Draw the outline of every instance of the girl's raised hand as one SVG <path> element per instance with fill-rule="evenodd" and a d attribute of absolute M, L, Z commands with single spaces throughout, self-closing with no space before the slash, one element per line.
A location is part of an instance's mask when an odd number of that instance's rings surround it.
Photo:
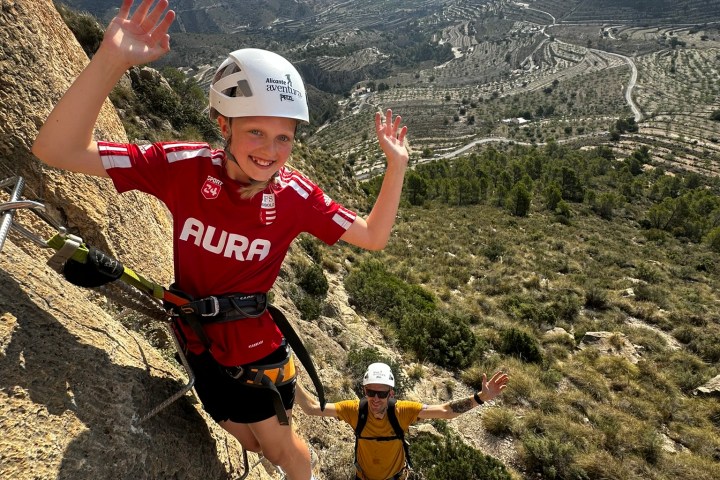
<path fill-rule="evenodd" d="M 121 8 L 106 30 L 101 48 L 111 49 L 118 60 L 123 61 L 127 68 L 136 65 L 148 63 L 159 58 L 170 50 L 168 30 L 175 17 L 175 11 L 167 10 L 169 0 L 160 0 L 153 6 L 154 0 L 143 0 L 130 17 L 129 13 L 134 0 L 123 0 Z"/>
<path fill-rule="evenodd" d="M 409 153 L 406 140 L 407 126 L 400 127 L 402 119 L 398 114 L 393 121 L 393 115 L 391 109 L 387 109 L 384 118 L 380 111 L 375 114 L 375 120 L 376 134 L 381 148 L 387 157 L 389 165 L 394 163 L 398 163 L 403 166 L 407 165 L 409 158 Z"/>

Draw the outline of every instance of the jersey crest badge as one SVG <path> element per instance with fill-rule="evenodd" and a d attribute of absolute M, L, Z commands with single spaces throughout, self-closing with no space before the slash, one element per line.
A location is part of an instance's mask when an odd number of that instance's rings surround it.
<path fill-rule="evenodd" d="M 216 199 L 219 195 L 221 188 L 223 182 L 209 175 L 201 187 L 201 192 L 204 198 L 209 200 Z"/>
<path fill-rule="evenodd" d="M 260 219 L 261 223 L 265 225 L 269 225 L 273 223 L 276 217 L 276 210 L 275 195 L 272 193 L 263 193 L 260 214 Z"/>

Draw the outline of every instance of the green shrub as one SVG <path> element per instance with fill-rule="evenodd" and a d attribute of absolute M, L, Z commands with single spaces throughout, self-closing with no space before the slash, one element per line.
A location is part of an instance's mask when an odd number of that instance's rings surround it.
<path fill-rule="evenodd" d="M 71 31 L 87 55 L 91 58 L 99 47 L 102 41 L 104 35 L 104 31 L 95 17 L 87 12 L 77 12 L 60 3 L 56 3 L 55 5 L 63 20 Z"/>
<path fill-rule="evenodd" d="M 428 314 L 429 313 L 404 316 L 398 331 L 398 338 L 402 347 L 414 352 L 420 360 L 426 360 L 450 369 L 461 369 L 470 365 L 474 359 L 477 340 L 465 319 L 455 316 L 446 320 L 436 313 Z"/>
<path fill-rule="evenodd" d="M 568 379 L 579 389 L 593 398 L 598 401 L 603 401 L 608 398 L 610 391 L 603 377 L 596 373 L 590 370 L 578 370 L 567 373 Z M 584 354 L 597 354 L 597 349 L 590 348 L 583 351 Z"/>
<path fill-rule="evenodd" d="M 605 451 L 593 451 L 588 453 L 579 453 L 576 457 L 576 462 L 579 468 L 583 470 L 589 479 L 620 480 L 633 478 L 631 467 L 622 458 L 618 458 Z"/>
<path fill-rule="evenodd" d="M 585 306 L 592 309 L 601 310 L 608 308 L 608 303 L 607 292 L 600 287 L 596 286 L 592 286 L 587 289 L 585 295 Z"/>
<path fill-rule="evenodd" d="M 303 269 L 300 275 L 298 285 L 310 295 L 317 297 L 324 298 L 328 292 L 329 286 L 327 279 L 324 274 L 322 267 L 316 264 L 311 264 L 311 265 Z"/>
<path fill-rule="evenodd" d="M 292 297 L 293 302 L 300 312 L 301 319 L 308 321 L 319 319 L 322 309 L 322 302 L 319 298 L 300 292 Z"/>
<path fill-rule="evenodd" d="M 663 448 L 663 440 L 660 434 L 659 434 L 653 429 L 644 429 L 636 446 L 636 451 L 641 458 L 651 465 L 657 464 L 662 454 Z"/>
<path fill-rule="evenodd" d="M 516 429 L 516 420 L 515 413 L 509 409 L 501 407 L 488 409 L 483 415 L 482 420 L 485 430 L 494 435 L 505 435 L 510 434 Z"/>
<path fill-rule="evenodd" d="M 497 237 L 493 237 L 488 243 L 486 247 L 484 248 L 482 253 L 491 261 L 496 261 L 502 257 L 506 252 L 506 248 L 503 242 L 499 239 Z"/>
<path fill-rule="evenodd" d="M 645 263 L 641 263 L 637 268 L 637 273 L 638 278 L 645 281 L 649 283 L 658 283 L 662 278 L 662 273 L 655 267 L 649 264 Z"/>
<path fill-rule="evenodd" d="M 452 479 L 475 480 L 512 480 L 511 476 L 502 463 L 496 459 L 481 452 L 467 445 L 463 441 L 440 422 L 432 422 L 444 436 L 443 442 L 439 442 L 436 436 L 428 433 L 421 433 L 410 442 L 410 454 L 415 470 L 427 480 L 445 480 Z"/>
<path fill-rule="evenodd" d="M 704 242 L 716 253 L 720 253 L 720 227 L 715 227 L 706 234 L 704 238 Z"/>
<path fill-rule="evenodd" d="M 550 434 L 542 435 L 528 434 L 522 438 L 522 456 L 525 466 L 529 472 L 538 474 L 545 479 L 580 479 L 587 478 L 583 471 L 573 462 L 578 450 L 573 444 Z"/>
<path fill-rule="evenodd" d="M 691 339 L 688 345 L 688 348 L 690 352 L 694 353 L 704 360 L 712 364 L 717 364 L 720 360 L 720 345 L 713 336 L 700 334 Z"/>
<path fill-rule="evenodd" d="M 555 318 L 569 322 L 574 322 L 577 318 L 580 312 L 581 307 L 580 300 L 577 294 L 573 292 L 569 292 L 564 294 L 558 299 L 552 303 L 550 307 L 554 313 Z"/>
<path fill-rule="evenodd" d="M 303 249 L 312 259 L 316 264 L 321 264 L 323 259 L 322 252 L 320 248 L 319 243 L 314 237 L 305 234 L 300 236 L 299 240 L 299 244 Z"/>
<path fill-rule="evenodd" d="M 374 260 L 369 260 L 362 263 L 349 274 L 345 281 L 345 285 L 351 305 L 356 305 L 361 313 L 374 313 L 390 321 L 394 326 L 399 327 L 402 319 L 405 315 L 413 315 L 436 311 L 435 299 L 431 293 L 418 286 L 408 284 L 387 271 L 380 261 Z"/>
<path fill-rule="evenodd" d="M 531 334 L 513 327 L 507 330 L 502 333 L 500 351 L 506 354 L 517 357 L 526 362 L 540 362 L 542 357 L 537 339 Z"/>
<path fill-rule="evenodd" d="M 666 292 L 661 288 L 641 283 L 636 286 L 634 290 L 635 296 L 635 300 L 651 302 L 662 308 L 666 306 L 668 297 Z"/>

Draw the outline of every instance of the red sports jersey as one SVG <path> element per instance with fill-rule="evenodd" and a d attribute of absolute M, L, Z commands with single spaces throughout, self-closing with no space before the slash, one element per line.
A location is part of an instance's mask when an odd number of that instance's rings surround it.
<path fill-rule="evenodd" d="M 328 244 L 334 244 L 355 220 L 356 214 L 333 201 L 315 184 L 298 172 L 283 167 L 279 172 L 278 181 L 250 199 L 241 199 L 237 182 L 228 177 L 224 168 L 225 154 L 204 143 L 160 143 L 141 145 L 99 142 L 98 147 L 105 168 L 120 193 L 134 189 L 148 193 L 160 199 L 173 215 L 174 270 L 176 287 L 196 298 L 233 293 L 269 292 L 278 274 L 287 251 L 294 238 L 302 232 L 310 233 Z M 217 361 L 228 366 L 245 364 L 264 357 L 279 347 L 282 337 L 268 312 L 260 318 L 205 325 L 205 330 L 212 343 L 212 352 Z M 191 352 L 200 353 L 205 348 L 190 328 L 182 325 Z"/>

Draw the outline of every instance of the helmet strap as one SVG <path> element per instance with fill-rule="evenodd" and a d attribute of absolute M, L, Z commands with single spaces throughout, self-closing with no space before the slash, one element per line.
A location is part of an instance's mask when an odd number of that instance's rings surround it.
<path fill-rule="evenodd" d="M 256 185 L 265 182 L 258 180 L 256 180 L 250 177 L 242 168 L 239 163 L 231 152 L 229 147 L 232 139 L 232 133 L 226 139 L 224 148 L 225 154 L 227 159 L 231 160 L 248 178 L 251 185 Z M 278 174 L 276 173 L 273 178 Z"/>

